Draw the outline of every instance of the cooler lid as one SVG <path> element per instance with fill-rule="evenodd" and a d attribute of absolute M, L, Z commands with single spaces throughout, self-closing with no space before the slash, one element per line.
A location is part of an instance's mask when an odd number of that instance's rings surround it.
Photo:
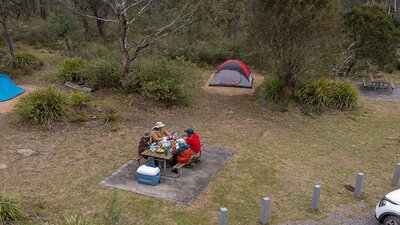
<path fill-rule="evenodd" d="M 157 167 L 152 167 L 145 165 L 140 166 L 137 170 L 137 174 L 138 173 L 143 175 L 154 176 L 160 173 L 160 169 Z"/>

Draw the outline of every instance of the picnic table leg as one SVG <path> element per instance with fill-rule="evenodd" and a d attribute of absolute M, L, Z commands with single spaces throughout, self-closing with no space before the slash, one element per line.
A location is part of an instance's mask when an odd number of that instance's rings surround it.
<path fill-rule="evenodd" d="M 162 160 L 164 161 L 164 172 L 166 175 L 166 160 Z"/>

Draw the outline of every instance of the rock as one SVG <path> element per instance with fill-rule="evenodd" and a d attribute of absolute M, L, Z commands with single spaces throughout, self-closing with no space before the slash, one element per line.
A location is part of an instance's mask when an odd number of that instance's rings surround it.
<path fill-rule="evenodd" d="M 7 165 L 5 164 L 0 164 L 0 170 L 8 168 L 7 167 Z"/>
<path fill-rule="evenodd" d="M 26 157 L 29 157 L 34 155 L 38 153 L 37 152 L 36 150 L 28 149 L 19 149 L 18 148 L 17 153 L 22 155 Z"/>

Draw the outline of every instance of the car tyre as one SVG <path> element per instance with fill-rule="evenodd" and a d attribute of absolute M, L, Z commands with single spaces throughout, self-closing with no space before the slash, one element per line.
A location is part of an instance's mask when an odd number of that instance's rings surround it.
<path fill-rule="evenodd" d="M 387 217 L 386 217 L 383 224 L 386 225 L 400 225 L 400 218 L 395 216 L 389 216 Z"/>

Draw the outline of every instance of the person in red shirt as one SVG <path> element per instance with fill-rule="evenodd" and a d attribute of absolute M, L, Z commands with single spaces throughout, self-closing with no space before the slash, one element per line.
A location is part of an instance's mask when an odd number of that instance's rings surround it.
<path fill-rule="evenodd" d="M 189 146 L 191 150 L 193 155 L 197 158 L 200 156 L 201 146 L 201 144 L 199 136 L 195 133 L 193 129 L 190 128 L 183 131 L 187 134 L 186 142 Z"/>
<path fill-rule="evenodd" d="M 178 163 L 182 163 L 184 164 L 189 163 L 192 156 L 192 153 L 184 139 L 181 138 L 177 140 L 177 142 L 179 146 L 174 152 L 173 150 L 173 157 L 171 163 L 170 161 L 171 166 L 173 166 Z M 172 172 L 177 173 L 178 173 L 177 169 L 173 169 Z"/>

